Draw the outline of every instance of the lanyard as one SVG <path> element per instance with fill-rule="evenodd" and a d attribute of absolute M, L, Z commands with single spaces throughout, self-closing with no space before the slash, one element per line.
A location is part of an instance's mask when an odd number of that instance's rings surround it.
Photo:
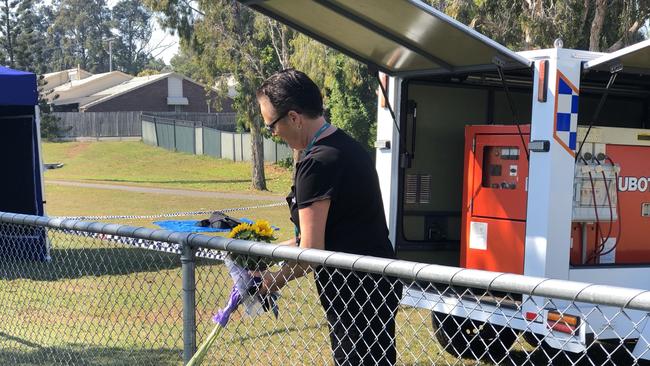
<path fill-rule="evenodd" d="M 306 155 L 311 149 L 317 140 L 320 136 L 330 125 L 329 123 L 325 122 L 321 127 L 315 134 L 314 136 L 310 142 L 307 146 L 304 153 Z"/>
<path fill-rule="evenodd" d="M 325 122 L 319 129 L 309 143 L 304 151 L 304 155 L 302 156 L 306 156 L 307 154 L 313 147 L 318 138 L 325 130 L 327 130 L 330 125 L 329 123 Z M 299 229 L 295 224 L 294 226 L 294 230 L 297 241 L 297 245 L 299 245 L 299 238 L 298 240 L 300 233 Z"/>

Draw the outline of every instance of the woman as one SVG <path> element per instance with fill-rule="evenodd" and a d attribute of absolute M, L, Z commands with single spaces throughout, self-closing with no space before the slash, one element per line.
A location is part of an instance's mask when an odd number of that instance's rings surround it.
<path fill-rule="evenodd" d="M 394 251 L 389 239 L 377 175 L 371 158 L 362 146 L 344 132 L 326 122 L 323 116 L 323 103 L 319 88 L 303 73 L 290 68 L 273 75 L 259 87 L 257 96 L 265 126 L 273 135 L 282 138 L 291 148 L 304 151 L 295 168 L 294 185 L 287 199 L 291 212 L 291 218 L 296 227 L 296 237 L 287 243 L 298 245 L 302 248 L 311 248 L 390 258 L 394 258 Z M 401 293 L 401 283 L 379 276 L 324 267 L 315 268 L 315 279 L 321 303 L 326 313 L 330 331 L 330 338 L 335 365 L 392 365 L 396 362 L 395 339 L 395 316 Z M 283 266 L 279 272 L 268 272 L 263 275 L 265 290 L 277 290 L 293 279 L 303 276 L 311 269 L 307 265 Z"/>

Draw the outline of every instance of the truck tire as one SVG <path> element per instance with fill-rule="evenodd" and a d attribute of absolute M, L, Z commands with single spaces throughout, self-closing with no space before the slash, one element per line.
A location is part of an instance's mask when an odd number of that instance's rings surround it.
<path fill-rule="evenodd" d="M 500 326 L 442 313 L 432 312 L 432 325 L 435 337 L 446 352 L 456 357 L 468 358 L 476 360 L 482 359 L 491 361 L 498 364 L 507 356 L 509 350 L 516 340 L 518 336 L 517 332 L 510 328 Z"/>

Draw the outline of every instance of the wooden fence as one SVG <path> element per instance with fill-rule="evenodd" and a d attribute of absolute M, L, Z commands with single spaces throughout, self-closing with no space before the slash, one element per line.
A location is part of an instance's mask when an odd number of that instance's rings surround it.
<path fill-rule="evenodd" d="M 98 138 L 103 137 L 136 137 L 142 135 L 141 124 L 141 112 L 54 112 L 52 114 L 60 119 L 58 123 L 61 133 L 61 138 L 94 137 Z"/>

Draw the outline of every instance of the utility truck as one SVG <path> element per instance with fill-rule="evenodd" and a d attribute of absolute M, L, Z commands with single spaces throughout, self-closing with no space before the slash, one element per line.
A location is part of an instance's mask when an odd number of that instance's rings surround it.
<path fill-rule="evenodd" d="M 380 77 L 376 161 L 391 238 L 399 258 L 461 267 L 650 290 L 650 39 L 610 54 L 563 48 L 559 38 L 552 48 L 514 52 L 417 0 L 286 0 L 240 1 L 368 65 Z M 490 305 L 432 289 L 414 286 L 407 290 L 403 303 L 432 309 L 434 324 L 442 341 L 455 343 L 459 334 L 471 331 L 480 337 L 495 337 L 494 333 L 482 335 L 486 323 L 515 331 L 496 334 L 502 339 L 465 344 L 479 354 L 496 343 L 506 350 L 520 331 L 543 341 L 545 346 L 574 353 L 584 352 L 590 342 L 624 337 L 628 340 L 650 339 L 650 325 L 641 321 L 634 330 L 612 321 L 607 309 L 592 312 L 586 303 L 575 314 L 521 298 L 508 298 L 521 306 Z M 638 341 L 632 352 L 642 359 L 650 358 L 645 341 Z M 571 307 L 555 300 L 552 305 L 560 309 Z M 444 321 L 454 317 L 472 320 L 468 322 Z M 644 314 L 628 313 L 638 322 Z"/>

